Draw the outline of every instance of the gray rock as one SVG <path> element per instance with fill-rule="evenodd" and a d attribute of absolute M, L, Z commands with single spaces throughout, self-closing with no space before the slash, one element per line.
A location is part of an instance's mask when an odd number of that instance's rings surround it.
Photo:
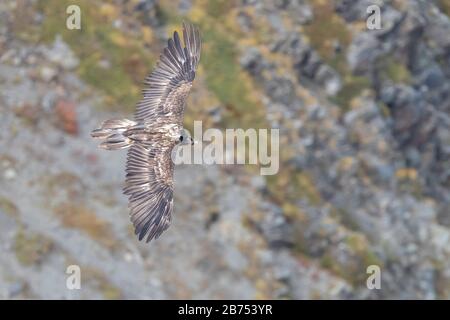
<path fill-rule="evenodd" d="M 257 48 L 251 47 L 253 48 L 248 48 L 240 58 L 239 62 L 242 68 L 244 69 L 251 74 L 251 75 L 256 76 L 260 75 L 261 72 L 265 66 L 261 54 Z"/>
<path fill-rule="evenodd" d="M 376 60 L 383 52 L 379 42 L 376 36 L 372 33 L 368 32 L 364 32 L 357 35 L 352 42 L 348 50 L 347 57 L 347 61 L 352 71 L 356 73 L 361 73 L 369 71 L 369 69 L 373 67 L 373 64 Z"/>
<path fill-rule="evenodd" d="M 57 65 L 62 67 L 62 68 L 70 70 L 75 68 L 78 66 L 79 62 L 78 58 L 74 54 L 68 45 L 63 41 L 61 36 L 59 34 L 55 39 L 52 48 L 42 48 L 42 54 L 50 61 Z"/>
<path fill-rule="evenodd" d="M 330 67 L 326 65 L 321 65 L 318 70 L 316 75 L 315 78 L 324 88 L 327 95 L 332 96 L 336 94 L 341 88 L 342 86 L 342 82 L 338 73 Z"/>
<path fill-rule="evenodd" d="M 40 74 L 41 78 L 46 82 L 49 82 L 55 78 L 57 74 L 57 70 L 53 68 L 46 66 L 44 66 L 40 68 Z"/>

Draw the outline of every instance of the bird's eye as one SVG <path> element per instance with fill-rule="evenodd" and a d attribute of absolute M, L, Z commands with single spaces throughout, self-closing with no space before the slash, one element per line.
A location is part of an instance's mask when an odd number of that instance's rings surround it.
<path fill-rule="evenodd" d="M 179 138 L 181 142 L 182 142 L 184 138 L 182 137 L 184 136 L 180 136 L 180 138 Z"/>

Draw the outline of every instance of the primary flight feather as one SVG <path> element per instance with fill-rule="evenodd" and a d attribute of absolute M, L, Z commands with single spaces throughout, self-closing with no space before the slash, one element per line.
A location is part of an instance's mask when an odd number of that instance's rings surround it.
<path fill-rule="evenodd" d="M 139 240 L 145 239 L 146 243 L 159 237 L 170 225 L 173 208 L 173 173 L 174 167 L 171 156 L 172 150 L 177 144 L 192 142 L 191 138 L 187 136 L 183 128 L 183 120 L 186 101 L 192 85 L 200 58 L 201 44 L 200 34 L 197 28 L 190 24 L 183 24 L 183 45 L 179 33 L 175 32 L 162 53 L 155 69 L 145 80 L 146 86 L 143 91 L 143 97 L 137 106 L 133 121 L 128 119 L 110 120 L 103 122 L 99 128 L 91 132 L 92 137 L 104 139 L 100 147 L 109 150 L 115 150 L 129 148 L 127 156 L 126 171 L 126 181 L 124 192 L 129 198 L 130 217 Z"/>

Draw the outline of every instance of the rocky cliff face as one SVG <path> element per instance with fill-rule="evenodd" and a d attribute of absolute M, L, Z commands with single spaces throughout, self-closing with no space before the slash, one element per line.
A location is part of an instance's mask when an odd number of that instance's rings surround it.
<path fill-rule="evenodd" d="M 346 298 L 396 299 L 401 298 L 450 299 L 450 95 L 450 5 L 448 1 L 344 1 L 227 1 L 179 0 L 169 4 L 152 0 L 76 1 L 82 11 L 82 31 L 65 29 L 65 7 L 75 1 L 2 1 L 0 7 L 0 219 L 2 254 L 0 258 L 0 298 L 289 298 L 293 299 Z M 150 71 L 170 32 L 179 28 L 184 18 L 200 26 L 204 41 L 201 64 L 188 105 L 185 124 L 190 129 L 194 120 L 203 120 L 203 128 L 280 128 L 280 172 L 273 176 L 260 176 L 253 166 L 215 166 L 183 165 L 176 169 L 175 211 L 172 227 L 158 240 L 149 246 L 136 242 L 128 219 L 126 198 L 121 194 L 125 153 L 98 151 L 88 132 L 105 118 L 131 116 L 143 78 Z M 82 290 L 66 290 L 66 268 L 75 263 L 82 269 Z M 366 288 L 367 266 L 379 265 L 382 274 L 381 291 Z M 381 9 L 381 30 L 366 29 L 367 7 L 377 3 Z"/>

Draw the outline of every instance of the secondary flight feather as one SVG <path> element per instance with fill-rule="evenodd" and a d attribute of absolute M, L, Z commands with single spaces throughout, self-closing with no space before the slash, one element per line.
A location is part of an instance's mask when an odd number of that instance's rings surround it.
<path fill-rule="evenodd" d="M 171 156 L 172 150 L 177 144 L 192 143 L 192 139 L 188 136 L 183 128 L 183 121 L 186 102 L 195 77 L 195 73 L 200 59 L 201 41 L 198 29 L 190 24 L 183 24 L 183 43 L 176 31 L 168 41 L 153 72 L 146 78 L 143 93 L 143 97 L 138 103 L 134 117 L 134 121 L 126 119 L 114 119 L 104 121 L 99 128 L 92 131 L 91 137 L 105 140 L 99 146 L 107 150 L 115 150 L 128 148 L 126 167 L 126 180 L 124 192 L 129 199 L 130 218 L 135 228 L 135 233 L 140 240 L 145 239 L 146 242 L 156 239 L 170 226 L 173 209 L 173 175 L 174 167 Z"/>

